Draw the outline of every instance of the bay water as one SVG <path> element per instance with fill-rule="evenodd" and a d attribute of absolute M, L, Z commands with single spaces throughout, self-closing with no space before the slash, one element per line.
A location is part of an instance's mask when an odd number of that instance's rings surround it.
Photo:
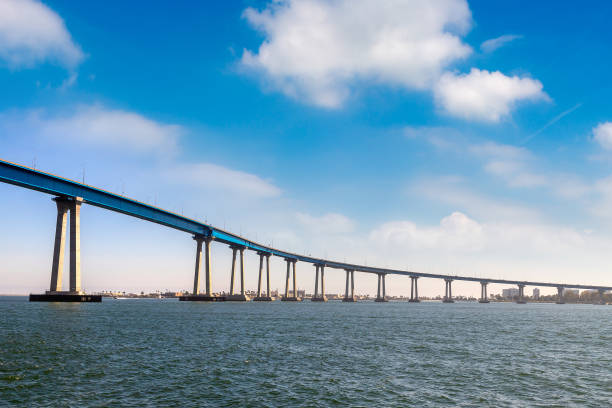
<path fill-rule="evenodd" d="M 456 407 L 574 406 L 579 407 L 612 407 L 612 306 L 457 302 L 451 305 L 435 302 L 343 303 L 284 302 L 212 303 L 180 302 L 175 299 L 104 299 L 101 304 L 29 303 L 25 297 L 0 297 L 0 406 L 31 407 L 323 407 Z"/>

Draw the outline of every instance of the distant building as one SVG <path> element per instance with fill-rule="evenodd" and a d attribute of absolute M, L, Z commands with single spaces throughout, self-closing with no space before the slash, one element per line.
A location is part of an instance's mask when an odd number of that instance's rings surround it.
<path fill-rule="evenodd" d="M 539 288 L 534 288 L 533 291 L 533 298 L 534 300 L 538 300 L 540 297 L 540 292 Z"/>
<path fill-rule="evenodd" d="M 512 299 L 520 294 L 518 288 L 507 288 L 502 290 L 502 297 L 506 299 Z"/>

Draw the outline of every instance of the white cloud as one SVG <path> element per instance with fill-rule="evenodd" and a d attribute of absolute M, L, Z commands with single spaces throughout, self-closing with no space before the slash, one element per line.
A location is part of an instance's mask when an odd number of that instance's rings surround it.
<path fill-rule="evenodd" d="M 328 213 L 318 217 L 303 213 L 297 213 L 296 218 L 301 225 L 310 231 L 319 234 L 338 234 L 349 233 L 354 230 L 354 222 L 344 215 L 335 213 Z"/>
<path fill-rule="evenodd" d="M 50 60 L 72 69 L 79 64 L 84 56 L 79 46 L 74 43 L 61 17 L 49 8 L 37 0 L 1 0 L 0 5 L 0 59 L 5 60 L 10 67 L 15 68 L 24 66 L 28 67 L 45 60 Z"/>
<path fill-rule="evenodd" d="M 177 165 L 175 168 L 167 170 L 166 175 L 175 181 L 185 184 L 190 184 L 202 188 L 226 191 L 241 196 L 247 196 L 255 198 L 262 198 L 275 197 L 281 195 L 281 190 L 270 182 L 263 179 L 256 175 L 240 171 L 234 170 L 211 163 L 194 163 L 196 164 Z"/>
<path fill-rule="evenodd" d="M 271 2 L 263 11 L 247 8 L 243 14 L 250 24 L 266 36 L 256 53 L 245 49 L 241 62 L 244 66 L 264 73 L 274 87 L 290 96 L 318 106 L 336 108 L 343 104 L 349 93 L 349 85 L 356 81 L 366 79 L 410 89 L 429 89 L 446 66 L 471 54 L 471 48 L 462 42 L 460 35 L 466 32 L 471 23 L 471 13 L 465 0 L 404 1 L 400 0 L 382 0 L 374 2 L 367 0 L 287 0 Z"/>
<path fill-rule="evenodd" d="M 396 221 L 385 223 L 371 232 L 370 238 L 383 246 L 399 247 L 412 250 L 435 250 L 457 252 L 482 252 L 487 253 L 506 252 L 510 254 L 521 253 L 526 256 L 533 254 L 549 253 L 560 253 L 588 248 L 587 242 L 589 239 L 587 234 L 568 228 L 544 225 L 536 223 L 506 222 L 479 222 L 472 219 L 460 212 L 455 212 L 443 218 L 438 226 L 418 226 L 414 223 L 409 221 Z"/>
<path fill-rule="evenodd" d="M 515 40 L 524 37 L 521 35 L 502 35 L 502 36 L 484 41 L 479 48 L 486 53 L 490 53 L 507 44 Z"/>
<path fill-rule="evenodd" d="M 456 212 L 442 219 L 439 226 L 421 228 L 411 221 L 398 221 L 388 222 L 373 230 L 370 235 L 371 239 L 380 243 L 412 249 L 425 249 L 466 250 L 470 251 L 481 249 L 484 245 L 483 227 L 462 213 Z"/>
<path fill-rule="evenodd" d="M 606 150 L 612 150 L 612 122 L 605 122 L 600 124 L 593 129 L 593 138 L 596 142 L 600 144 L 600 146 Z"/>
<path fill-rule="evenodd" d="M 523 101 L 549 100 L 548 96 L 543 91 L 541 82 L 537 80 L 515 76 L 509 77 L 497 71 L 493 72 L 473 68 L 469 74 L 459 75 L 452 73 L 447 73 L 443 75 L 435 86 L 434 93 L 437 105 L 447 114 L 464 119 L 496 123 L 509 116 L 516 103 Z"/>
<path fill-rule="evenodd" d="M 95 105 L 79 107 L 69 115 L 49 117 L 43 113 L 39 112 L 30 113 L 26 119 L 33 131 L 50 140 L 60 140 L 91 146 L 118 148 L 124 151 L 146 152 L 155 151 L 164 154 L 174 152 L 179 137 L 184 131 L 181 126 L 160 123 L 133 112 L 109 109 L 102 106 Z"/>

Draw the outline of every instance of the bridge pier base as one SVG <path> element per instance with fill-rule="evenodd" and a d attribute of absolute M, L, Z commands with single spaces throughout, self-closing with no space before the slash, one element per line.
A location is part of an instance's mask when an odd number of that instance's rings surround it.
<path fill-rule="evenodd" d="M 316 270 L 315 275 L 315 290 L 311 301 L 316 302 L 326 302 L 327 300 L 325 295 L 324 280 L 324 264 L 316 264 L 315 267 Z M 320 276 L 321 288 L 321 294 L 318 293 L 318 288 L 319 276 Z M 320 275 L 319 274 L 320 271 Z"/>
<path fill-rule="evenodd" d="M 386 298 L 385 278 L 385 274 L 380 273 L 379 275 L 378 273 L 378 286 L 377 297 L 374 302 L 389 302 Z M 381 290 L 382 287 L 382 292 Z"/>
<path fill-rule="evenodd" d="M 281 301 L 302 301 L 302 298 L 297 297 L 296 273 L 296 264 L 297 260 L 292 258 L 285 258 L 287 265 L 286 279 L 285 292 L 284 296 L 281 298 Z M 292 296 L 289 296 L 289 283 L 291 272 L 293 273 L 292 278 L 293 276 L 293 291 Z"/>
<path fill-rule="evenodd" d="M 230 294 L 225 296 L 225 301 L 247 301 L 251 299 L 245 294 L 244 279 L 244 254 L 245 246 L 232 246 L 231 248 L 233 253 L 230 288 Z M 240 294 L 236 294 L 234 290 L 235 272 L 236 254 L 238 250 L 240 254 Z M 261 278 L 261 269 L 260 271 L 260 280 Z"/>
<path fill-rule="evenodd" d="M 445 295 L 443 299 L 443 303 L 454 303 L 454 301 L 452 298 L 452 286 L 451 288 L 452 279 L 444 279 L 445 281 Z"/>
<path fill-rule="evenodd" d="M 213 296 L 211 292 L 211 262 L 210 245 L 213 238 L 200 235 L 196 235 L 192 238 L 196 241 L 196 255 L 193 292 L 189 295 L 184 295 L 179 297 L 179 301 L 224 301 L 226 297 L 221 297 Z M 205 268 L 206 290 L 205 294 L 200 294 L 200 278 L 202 258 L 202 253 L 203 243 L 204 245 L 204 258 Z"/>
<path fill-rule="evenodd" d="M 418 294 L 418 276 L 411 276 L 411 295 L 409 301 L 409 302 L 416 303 L 420 302 Z"/>
<path fill-rule="evenodd" d="M 564 287 L 560 286 L 558 288 L 557 286 L 558 294 L 558 299 L 556 303 L 557 304 L 565 304 L 565 300 L 563 295 L 564 293 Z"/>
<path fill-rule="evenodd" d="M 481 296 L 479 300 L 479 303 L 489 303 L 489 302 L 487 294 L 487 288 L 488 282 L 483 282 L 485 281 L 481 282 Z"/>
<path fill-rule="evenodd" d="M 517 299 L 516 302 L 518 304 L 526 304 L 526 300 L 524 296 L 524 289 L 525 285 L 521 284 L 518 285 L 519 290 L 519 294 Z"/>
<path fill-rule="evenodd" d="M 599 300 L 595 303 L 601 305 L 605 305 L 604 294 L 605 294 L 605 290 L 601 289 L 598 289 Z"/>
<path fill-rule="evenodd" d="M 355 302 L 356 300 L 354 296 L 354 271 L 352 270 L 346 270 L 346 279 L 345 294 L 342 300 L 344 302 Z M 349 292 L 349 287 L 350 287 L 350 291 Z M 350 286 L 349 285 L 350 282 Z"/>
<path fill-rule="evenodd" d="M 257 296 L 252 301 L 271 301 L 273 300 L 270 294 L 270 258 L 271 254 L 263 252 L 257 252 L 260 257 L 259 278 L 258 287 L 258 291 Z M 263 261 L 264 256 L 266 260 L 266 276 L 267 288 L 266 286 L 267 291 L 265 296 L 262 295 L 261 290 L 261 285 Z"/>
<path fill-rule="evenodd" d="M 223 296 L 209 296 L 205 294 L 200 294 L 196 295 L 190 294 L 191 295 L 187 295 L 179 296 L 179 301 L 191 301 L 214 302 L 218 302 L 225 301 L 227 297 Z"/>
<path fill-rule="evenodd" d="M 97 295 L 87 295 L 83 293 L 81 286 L 80 245 L 80 210 L 83 199 L 79 197 L 66 198 L 62 197 L 58 197 L 54 199 L 57 207 L 57 215 L 53 257 L 52 265 L 50 289 L 43 294 L 30 294 L 29 301 L 63 302 L 101 302 L 101 296 Z M 69 233 L 70 237 L 69 278 L 69 291 L 62 291 L 62 278 L 64 266 L 65 252 L 65 241 L 68 213 L 70 217 Z"/>

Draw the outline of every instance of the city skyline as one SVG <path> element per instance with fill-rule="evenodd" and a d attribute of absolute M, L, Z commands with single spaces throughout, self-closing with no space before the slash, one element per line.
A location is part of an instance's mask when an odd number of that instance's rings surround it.
<path fill-rule="evenodd" d="M 368 8 L 367 2 L 353 2 L 349 14 L 346 2 L 253 2 L 176 7 L 170 10 L 159 4 L 130 3 L 120 15 L 102 5 L 8 0 L 1 5 L 29 24 L 0 25 L 0 157 L 91 184 L 175 211 L 283 249 L 342 261 L 425 272 L 523 280 L 564 281 L 609 285 L 607 250 L 612 241 L 608 211 L 612 138 L 612 114 L 606 106 L 608 56 L 602 53 L 611 37 L 601 13 L 586 7 L 579 13 L 532 4 L 529 15 L 522 15 L 519 7 L 449 0 L 423 5 L 408 4 L 393 13 Z M 84 287 L 92 292 L 121 286 L 129 290 L 188 288 L 193 272 L 193 241 L 187 235 L 87 206 L 83 210 L 82 242 Z M 3 225 L 13 233 L 2 236 L 1 293 L 27 293 L 47 287 L 55 209 L 48 197 L 0 184 Z M 231 252 L 214 246 L 213 291 L 228 290 Z M 437 57 L 421 63 L 392 52 L 394 45 L 405 52 L 435 52 Z M 409 294 L 409 279 L 388 278 L 389 295 Z M 356 292 L 375 293 L 376 278 L 356 274 Z M 421 280 L 420 291 L 425 297 L 443 294 L 441 282 Z M 325 48 L 296 28 L 314 25 L 326 35 Z M 257 258 L 247 256 L 247 288 L 256 288 Z M 326 274 L 329 291 L 342 292 L 344 272 Z M 298 287 L 313 287 L 313 271 L 298 265 Z M 477 296 L 480 285 L 455 282 L 453 293 Z M 272 262 L 274 286 L 281 287 L 284 271 L 281 259 Z M 380 42 L 356 41 L 357 26 Z M 313 22 L 305 4 L 327 18 Z M 171 17 L 182 25 L 163 25 Z M 408 33 L 403 29 L 405 20 L 412 24 Z M 414 15 L 427 16 L 420 25 Z M 138 31 L 130 23 L 138 17 Z"/>

